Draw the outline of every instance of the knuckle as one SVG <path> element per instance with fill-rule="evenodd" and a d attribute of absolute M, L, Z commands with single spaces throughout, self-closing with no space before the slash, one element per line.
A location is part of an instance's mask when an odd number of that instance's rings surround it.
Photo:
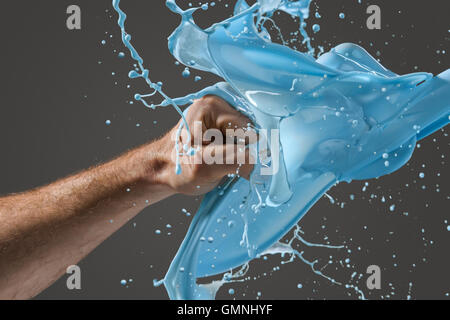
<path fill-rule="evenodd" d="M 215 108 L 221 106 L 219 105 L 223 105 L 223 100 L 220 98 L 216 96 L 212 95 L 207 95 L 203 97 L 200 100 L 204 105 L 210 108 Z"/>

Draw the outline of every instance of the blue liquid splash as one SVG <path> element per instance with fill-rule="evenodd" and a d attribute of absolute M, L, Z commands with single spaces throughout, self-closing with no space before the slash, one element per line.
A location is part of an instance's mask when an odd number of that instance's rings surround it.
<path fill-rule="evenodd" d="M 236 277 L 244 276 L 251 259 L 270 254 L 285 254 L 302 259 L 317 273 L 312 262 L 308 261 L 290 245 L 277 241 L 292 228 L 326 191 L 339 182 L 380 177 L 401 168 L 411 157 L 417 141 L 448 124 L 450 109 L 450 69 L 436 76 L 428 73 L 414 73 L 400 76 L 383 67 L 361 47 L 348 43 L 339 45 L 315 60 L 303 20 L 308 18 L 310 0 L 291 1 L 283 0 L 259 0 L 251 7 L 243 0 L 236 2 L 233 16 L 204 30 L 196 26 L 192 14 L 203 7 L 182 10 L 174 0 L 166 0 L 167 7 L 181 17 L 181 23 L 169 38 L 169 49 L 173 56 L 187 67 L 210 72 L 222 77 L 225 81 L 188 96 L 175 99 L 168 98 L 158 85 L 151 82 L 142 60 L 132 46 L 124 28 L 125 14 L 119 8 L 119 0 L 113 0 L 113 5 L 118 13 L 123 42 L 139 65 L 140 72 L 131 71 L 129 77 L 143 77 L 154 93 L 159 92 L 164 99 L 160 106 L 172 105 L 182 114 L 178 106 L 191 103 L 193 99 L 209 94 L 218 95 L 250 117 L 259 129 L 279 129 L 280 150 L 270 150 L 279 154 L 279 169 L 272 175 L 260 175 L 263 164 L 257 164 L 249 182 L 236 176 L 206 195 L 163 281 L 171 299 L 211 299 L 223 283 L 238 281 L 229 270 L 242 265 Z M 264 24 L 278 10 L 300 18 L 300 33 L 308 47 L 308 53 L 302 53 L 272 42 Z M 224 273 L 223 279 L 207 285 L 196 285 L 197 278 Z M 357 287 L 347 285 L 362 294 Z M 321 274 L 334 283 L 333 279 Z"/>

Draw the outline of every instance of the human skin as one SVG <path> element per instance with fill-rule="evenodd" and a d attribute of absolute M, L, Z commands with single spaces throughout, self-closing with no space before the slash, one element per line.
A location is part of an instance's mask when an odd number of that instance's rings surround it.
<path fill-rule="evenodd" d="M 126 153 L 111 161 L 62 179 L 51 184 L 22 193 L 0 197 L 0 299 L 27 299 L 35 296 L 64 274 L 68 266 L 76 264 L 106 239 L 147 206 L 178 193 L 193 195 L 203 194 L 216 186 L 225 175 L 238 172 L 242 177 L 248 177 L 252 169 L 247 149 L 245 163 L 237 163 L 237 152 L 233 155 L 236 159 L 232 164 L 211 164 L 193 162 L 181 164 L 182 171 L 180 175 L 175 174 L 175 161 L 173 156 L 175 134 L 179 124 L 163 137 Z M 250 121 L 220 98 L 213 96 L 207 96 L 194 102 L 190 107 L 186 119 L 190 128 L 195 121 L 201 121 L 203 130 L 215 128 L 225 133 L 227 128 L 245 128 Z M 203 149 L 213 153 L 224 150 L 224 158 L 235 145 L 225 144 L 220 145 L 199 140 L 192 131 L 191 142 L 201 141 Z M 181 140 L 186 142 L 187 131 L 184 130 Z M 202 157 L 199 152 L 192 157 Z"/>

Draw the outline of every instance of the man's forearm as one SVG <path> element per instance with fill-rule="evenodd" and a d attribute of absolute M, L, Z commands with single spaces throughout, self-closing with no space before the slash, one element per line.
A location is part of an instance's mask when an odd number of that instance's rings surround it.
<path fill-rule="evenodd" d="M 149 204 L 156 202 L 172 194 L 172 189 L 164 183 L 162 177 L 166 174 L 165 170 L 171 170 L 167 157 L 161 154 L 162 149 L 161 142 L 157 142 L 134 150 L 114 160 L 43 187 L 21 194 L 11 195 L 0 199 L 0 298 L 27 298 L 32 297 L 47 287 L 64 273 L 68 265 L 75 264 Z"/>
<path fill-rule="evenodd" d="M 175 193 L 198 195 L 210 191 L 227 174 L 238 174 L 248 178 L 253 167 L 250 162 L 241 163 L 240 153 L 250 156 L 247 148 L 238 147 L 236 154 L 234 145 L 210 143 L 210 140 L 204 141 L 202 132 L 195 133 L 190 142 L 200 141 L 199 145 L 193 146 L 197 151 L 194 155 L 186 157 L 180 164 L 182 168 L 180 174 L 175 174 L 174 137 L 180 123 L 162 138 L 150 144 L 145 145 L 107 163 L 66 178 L 49 185 L 24 193 L 0 198 L 0 298 L 7 299 L 16 298 L 21 299 L 33 297 L 60 277 L 70 265 L 75 264 L 145 207 Z M 247 128 L 250 120 L 234 109 L 221 99 L 213 96 L 207 96 L 194 102 L 190 107 L 186 117 L 189 127 L 194 128 L 194 122 L 202 122 L 202 128 L 217 129 L 222 133 L 231 128 Z M 213 164 L 209 161 L 196 161 L 215 153 L 223 155 L 219 162 Z M 188 140 L 181 141 L 176 142 L 187 147 Z M 184 140 L 189 135 L 183 134 L 179 139 Z"/>

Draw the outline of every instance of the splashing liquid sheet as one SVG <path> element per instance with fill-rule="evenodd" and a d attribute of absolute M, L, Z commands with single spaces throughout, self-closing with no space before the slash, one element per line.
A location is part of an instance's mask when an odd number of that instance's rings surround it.
<path fill-rule="evenodd" d="M 160 92 L 164 98 L 161 106 L 173 105 L 177 109 L 206 94 L 218 95 L 250 117 L 258 128 L 279 129 L 280 155 L 279 169 L 272 175 L 260 175 L 261 164 L 257 165 L 249 181 L 236 177 L 206 195 L 171 266 L 162 282 L 165 286 L 171 299 L 212 299 L 222 283 L 236 281 L 231 273 L 226 273 L 222 281 L 216 281 L 209 285 L 197 285 L 197 278 L 219 274 L 243 265 L 237 276 L 244 274 L 249 260 L 267 254 L 281 253 L 302 258 L 289 244 L 279 243 L 279 239 L 290 230 L 326 191 L 340 181 L 375 178 L 391 173 L 405 164 L 411 156 L 417 141 L 448 124 L 450 109 L 450 69 L 436 76 L 428 73 L 416 73 L 400 76 L 384 68 L 361 47 L 349 43 L 341 44 L 316 59 L 311 55 L 313 51 L 304 28 L 304 20 L 308 18 L 310 0 L 291 1 L 283 0 L 259 0 L 251 7 L 243 0 L 237 1 L 233 16 L 204 30 L 196 25 L 192 16 L 194 12 L 207 6 L 182 10 L 174 0 L 166 0 L 167 7 L 182 18 L 181 23 L 169 38 L 169 49 L 173 56 L 188 67 L 210 72 L 222 77 L 225 81 L 182 98 L 171 99 L 164 94 L 159 85 L 151 82 L 142 60 L 132 46 L 124 28 L 125 14 L 119 7 L 119 0 L 113 0 L 113 5 L 118 13 L 123 41 L 140 67 L 140 73 L 132 71 L 130 77 L 143 77 L 155 93 Z M 300 32 L 309 50 L 306 54 L 272 42 L 264 24 L 278 9 L 300 19 Z"/>

